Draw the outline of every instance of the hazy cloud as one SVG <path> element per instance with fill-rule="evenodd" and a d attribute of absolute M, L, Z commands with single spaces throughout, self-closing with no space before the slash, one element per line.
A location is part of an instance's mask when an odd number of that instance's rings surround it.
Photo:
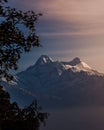
<path fill-rule="evenodd" d="M 102 0 L 51 0 L 53 1 L 45 0 L 23 0 L 25 1 L 17 0 L 12 0 L 13 3 L 16 4 L 20 7 L 27 9 L 37 10 L 37 12 L 43 12 L 44 15 L 43 18 L 45 21 L 45 22 L 41 25 L 46 27 L 44 28 L 49 28 L 54 33 L 53 35 L 59 35 L 59 32 L 63 34 L 62 35 L 66 34 L 71 35 L 89 35 L 104 34 L 104 9 L 103 4 L 104 6 L 104 1 Z M 58 24 L 58 28 L 60 25 L 60 29 L 62 29 L 62 31 L 57 32 L 57 34 L 53 27 L 56 27 L 57 29 L 57 22 Z M 62 27 L 66 25 L 68 27 L 64 32 L 62 28 Z M 50 24 L 51 22 L 51 26 L 45 26 L 45 23 Z M 52 34 L 52 33 L 50 34 L 51 36 Z M 46 36 L 46 31 L 45 34 Z"/>

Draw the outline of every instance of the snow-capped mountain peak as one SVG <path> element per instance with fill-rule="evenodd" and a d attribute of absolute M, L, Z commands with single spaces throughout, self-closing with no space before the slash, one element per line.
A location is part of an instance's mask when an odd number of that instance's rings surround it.
<path fill-rule="evenodd" d="M 81 61 L 79 57 L 74 58 L 71 62 L 70 60 L 69 64 L 72 66 L 74 66 L 80 63 L 81 63 Z"/>
<path fill-rule="evenodd" d="M 66 70 L 70 69 L 75 72 L 85 71 L 83 72 L 87 71 L 85 72 L 91 72 L 91 75 L 93 70 L 94 73 L 93 74 L 96 72 L 88 65 L 84 62 L 82 61 L 81 60 L 79 57 L 77 57 L 75 58 L 71 61 L 67 62 L 61 62 L 63 63 Z"/>
<path fill-rule="evenodd" d="M 82 61 L 81 60 L 79 57 L 74 58 L 71 62 L 70 60 L 69 64 L 72 66 L 75 66 L 81 68 L 93 69 L 91 67 L 84 62 Z"/>
<path fill-rule="evenodd" d="M 42 65 L 48 63 L 52 63 L 53 61 L 51 58 L 46 55 L 41 55 L 39 59 L 37 61 L 35 65 Z"/>

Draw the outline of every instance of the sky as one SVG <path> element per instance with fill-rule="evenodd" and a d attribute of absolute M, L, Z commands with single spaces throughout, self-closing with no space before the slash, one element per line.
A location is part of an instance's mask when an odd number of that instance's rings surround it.
<path fill-rule="evenodd" d="M 95 69 L 101 72 L 104 72 L 104 19 L 104 1 L 102 0 L 51 0 L 53 1 L 47 0 L 22 0 L 24 1 L 18 0 L 10 0 L 9 3 L 10 5 L 23 10 L 33 10 L 40 13 L 40 12 L 43 13 L 43 16 L 39 18 L 39 19 L 36 25 L 37 29 L 37 34 L 39 35 L 42 46 L 43 47 L 32 49 L 30 53 L 28 54 L 23 55 L 20 61 L 19 66 L 19 71 L 26 69 L 29 66 L 35 63 L 38 58 L 43 54 L 47 55 L 51 57 L 55 60 L 69 61 L 73 59 L 75 57 L 80 57 L 81 60 L 85 62 L 90 66 Z"/>

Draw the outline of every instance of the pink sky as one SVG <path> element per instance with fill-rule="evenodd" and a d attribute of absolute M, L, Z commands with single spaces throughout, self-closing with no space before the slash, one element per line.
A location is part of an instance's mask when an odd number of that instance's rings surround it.
<path fill-rule="evenodd" d="M 69 60 L 75 57 L 75 56 L 79 56 L 80 57 L 92 67 L 93 67 L 98 70 L 104 72 L 104 56 L 103 58 L 104 52 L 104 1 L 102 0 L 51 0 L 53 1 L 45 0 L 23 0 L 25 1 L 17 0 L 11 0 L 11 4 L 12 4 L 17 7 L 23 9 L 34 10 L 38 12 L 43 12 L 43 15 L 41 19 L 40 17 L 40 22 L 38 26 L 39 28 L 38 30 L 40 35 L 42 39 L 42 42 L 44 46 L 43 50 L 40 49 L 40 53 L 36 51 L 37 53 L 37 58 L 41 53 L 48 54 L 56 58 L 57 59 L 58 58 L 64 60 Z M 36 54 L 32 52 L 33 53 L 29 55 L 32 55 Z M 29 60 L 30 63 L 32 63 L 32 59 L 31 61 Z"/>

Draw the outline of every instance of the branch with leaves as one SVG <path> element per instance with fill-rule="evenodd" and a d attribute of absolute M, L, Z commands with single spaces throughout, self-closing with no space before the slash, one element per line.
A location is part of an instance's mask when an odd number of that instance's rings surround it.
<path fill-rule="evenodd" d="M 29 52 L 32 47 L 39 47 L 40 45 L 39 37 L 36 34 L 36 24 L 37 20 L 42 14 L 40 13 L 38 14 L 33 11 L 28 11 L 24 12 L 15 8 L 7 7 L 4 6 L 7 1 L 8 0 L 0 0 L 0 78 L 4 77 L 8 80 L 12 79 L 12 77 L 9 73 L 10 70 L 17 70 L 18 68 L 18 61 L 21 57 L 21 53 L 25 52 Z"/>

